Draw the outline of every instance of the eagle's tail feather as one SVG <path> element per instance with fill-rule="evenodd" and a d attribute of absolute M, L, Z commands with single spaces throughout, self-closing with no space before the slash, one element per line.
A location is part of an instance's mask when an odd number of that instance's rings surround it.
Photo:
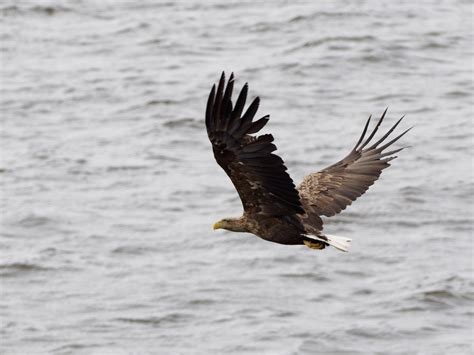
<path fill-rule="evenodd" d="M 336 248 L 344 252 L 347 252 L 349 247 L 352 240 L 352 239 L 344 237 L 326 234 L 324 235 L 327 239 L 327 243 Z"/>

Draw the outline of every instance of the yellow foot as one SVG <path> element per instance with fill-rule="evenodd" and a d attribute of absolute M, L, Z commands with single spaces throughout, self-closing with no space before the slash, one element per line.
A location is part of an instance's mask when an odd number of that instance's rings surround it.
<path fill-rule="evenodd" d="M 305 240 L 303 241 L 306 246 L 312 249 L 323 249 L 325 248 L 325 244 L 323 242 L 315 241 L 311 241 Z"/>

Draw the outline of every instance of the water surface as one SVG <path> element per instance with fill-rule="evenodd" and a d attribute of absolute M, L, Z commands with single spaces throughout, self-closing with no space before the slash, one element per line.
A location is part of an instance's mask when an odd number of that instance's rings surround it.
<path fill-rule="evenodd" d="M 1 5 L 1 148 L 0 177 L 2 188 L 0 255 L 1 295 L 0 299 L 1 351 L 6 354 L 194 354 L 469 354 L 472 349 L 472 145 L 472 8 L 469 1 L 434 1 L 415 4 L 384 1 L 269 2 L 37 1 L 4 1 Z M 274 134 L 280 153 L 295 181 L 342 158 L 353 147 L 369 114 L 379 115 L 389 105 L 386 128 L 403 114 L 407 115 L 400 129 L 416 126 L 399 145 L 410 145 L 368 193 L 341 215 L 326 221 L 326 232 L 353 237 L 351 253 L 343 254 L 333 249 L 320 252 L 303 247 L 280 246 L 248 235 L 212 231 L 211 226 L 217 219 L 241 214 L 240 202 L 228 178 L 214 161 L 204 127 L 204 107 L 210 87 L 223 70 L 235 72 L 237 88 L 249 81 L 251 94 L 262 99 L 259 113 L 272 115 L 266 130 Z"/>

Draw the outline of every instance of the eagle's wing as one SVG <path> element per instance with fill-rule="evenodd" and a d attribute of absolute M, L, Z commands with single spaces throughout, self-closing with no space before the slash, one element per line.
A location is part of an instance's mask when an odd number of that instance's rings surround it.
<path fill-rule="evenodd" d="M 387 110 L 385 110 L 369 137 L 364 140 L 371 117 L 369 117 L 361 136 L 353 150 L 342 160 L 318 172 L 307 175 L 298 188 L 304 208 L 309 212 L 329 217 L 339 213 L 365 192 L 379 177 L 383 169 L 391 165 L 388 162 L 396 158 L 395 154 L 405 148 L 388 151 L 384 151 L 409 131 L 407 130 L 388 142 L 384 141 L 399 124 L 403 118 L 399 119 L 391 129 L 376 142 L 367 148 L 367 146 L 374 136 L 383 120 Z"/>
<path fill-rule="evenodd" d="M 207 132 L 212 145 L 215 159 L 231 179 L 242 201 L 243 206 L 246 213 L 261 213 L 276 215 L 289 215 L 297 213 L 304 213 L 300 202 L 299 195 L 283 161 L 280 157 L 272 153 L 277 149 L 273 143 L 273 136 L 269 134 L 258 136 L 250 136 L 261 130 L 269 120 L 269 115 L 265 116 L 254 122 L 253 119 L 257 111 L 259 103 L 259 97 L 255 98 L 243 115 L 242 114 L 246 99 L 248 86 L 245 84 L 233 108 L 231 99 L 234 81 L 232 73 L 225 89 L 225 77 L 223 72 L 217 88 L 213 86 L 208 99 L 206 113 L 206 122 Z"/>

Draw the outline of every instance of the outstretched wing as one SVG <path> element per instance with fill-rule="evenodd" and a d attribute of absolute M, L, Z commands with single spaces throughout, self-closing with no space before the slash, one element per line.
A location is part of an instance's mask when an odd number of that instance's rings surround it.
<path fill-rule="evenodd" d="M 391 165 L 388 162 L 396 158 L 395 154 L 405 148 L 385 152 L 385 150 L 407 133 L 410 128 L 385 144 L 385 139 L 391 134 L 401 121 L 403 117 L 398 120 L 392 128 L 375 143 L 366 148 L 374 136 L 383 120 L 387 110 L 385 110 L 369 137 L 364 141 L 371 117 L 369 117 L 361 136 L 353 150 L 342 160 L 320 171 L 306 176 L 298 188 L 304 208 L 309 212 L 330 217 L 342 211 L 366 191 L 379 177 L 383 169 Z"/>
<path fill-rule="evenodd" d="M 299 195 L 292 180 L 286 171 L 287 170 L 282 159 L 273 153 L 277 149 L 273 142 L 273 136 L 269 134 L 258 136 L 250 136 L 261 130 L 269 120 L 269 115 L 265 116 L 254 122 L 253 120 L 259 105 L 259 97 L 255 98 L 242 116 L 249 85 L 245 84 L 233 108 L 231 99 L 234 82 L 234 78 L 232 73 L 225 89 L 225 76 L 223 72 L 217 88 L 213 86 L 208 99 L 206 113 L 206 122 L 207 132 L 212 145 L 215 159 L 231 179 L 242 201 L 243 206 L 246 213 L 263 213 L 275 215 L 288 215 L 298 213 L 304 213 L 300 202 Z"/>

